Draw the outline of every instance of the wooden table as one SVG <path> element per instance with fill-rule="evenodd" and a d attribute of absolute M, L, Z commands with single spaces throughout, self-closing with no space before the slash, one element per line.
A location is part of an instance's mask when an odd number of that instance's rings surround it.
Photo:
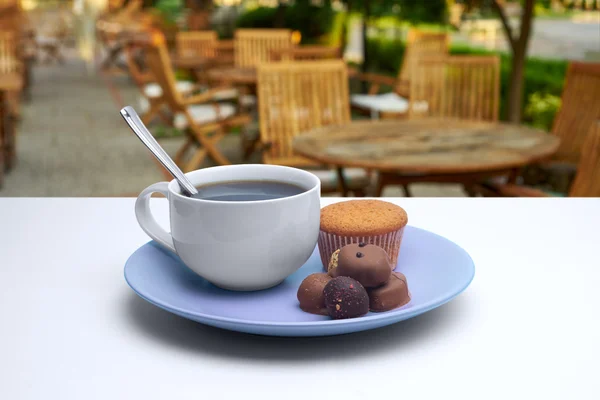
<path fill-rule="evenodd" d="M 257 81 L 257 69 L 252 67 L 228 67 L 215 69 L 208 72 L 209 79 L 227 83 L 245 85 L 256 85 Z M 358 72 L 356 69 L 348 67 L 348 76 L 355 76 Z"/>
<path fill-rule="evenodd" d="M 528 127 L 508 124 L 464 121 L 451 119 L 416 119 L 401 121 L 358 121 L 343 125 L 323 127 L 296 137 L 293 142 L 294 151 L 312 160 L 337 166 L 340 176 L 342 167 L 358 167 L 380 171 L 380 181 L 404 185 L 417 182 L 439 182 L 472 183 L 493 176 L 515 173 L 522 167 L 551 155 L 558 149 L 559 139 L 542 131 Z"/>
<path fill-rule="evenodd" d="M 197 82 L 203 82 L 206 74 L 206 69 L 213 65 L 214 65 L 214 58 L 203 57 L 199 56 L 179 56 L 173 53 L 170 57 L 172 65 L 176 68 L 185 70 L 192 74 Z"/>
<path fill-rule="evenodd" d="M 198 82 L 204 82 L 206 79 L 212 68 L 221 68 L 224 64 L 228 69 L 233 61 L 225 58 L 217 57 L 187 56 L 179 56 L 174 54 L 170 56 L 172 64 L 176 68 L 186 70 L 193 74 Z"/>
<path fill-rule="evenodd" d="M 216 81 L 233 84 L 244 85 L 256 85 L 257 81 L 257 72 L 256 68 L 248 67 L 228 67 L 224 68 L 213 69 L 207 73 L 209 79 Z"/>
<path fill-rule="evenodd" d="M 4 74 L 0 74 L 0 186 L 3 181 L 4 170 L 9 168 L 13 165 L 15 156 L 15 146 L 14 127 L 8 119 L 8 113 L 5 94 L 8 92 L 20 91 L 23 85 L 23 76 L 19 73 L 8 73 Z"/>
<path fill-rule="evenodd" d="M 276 49 L 271 51 L 271 55 L 273 59 L 279 61 L 285 56 L 292 60 L 314 60 L 337 59 L 341 58 L 341 50 L 339 47 L 335 47 L 318 45 L 302 45 L 304 46 Z"/>
<path fill-rule="evenodd" d="M 199 56 L 182 56 L 172 55 L 170 56 L 173 66 L 177 68 L 193 70 L 194 69 L 202 69 L 214 64 L 215 60 L 214 58 L 203 57 Z"/>
<path fill-rule="evenodd" d="M 186 56 L 178 56 L 174 54 L 170 56 L 173 66 L 177 68 L 192 70 L 210 68 L 218 65 L 227 64 L 231 62 L 231 60 L 226 59 L 219 57 Z"/>

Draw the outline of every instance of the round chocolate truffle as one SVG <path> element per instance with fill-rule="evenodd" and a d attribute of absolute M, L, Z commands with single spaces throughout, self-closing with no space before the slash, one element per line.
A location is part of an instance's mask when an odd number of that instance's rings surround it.
<path fill-rule="evenodd" d="M 323 292 L 325 285 L 332 279 L 327 273 L 314 273 L 305 278 L 299 287 L 297 294 L 297 297 L 300 304 L 300 307 L 303 311 L 315 314 L 324 315 L 328 314 L 325 304 L 325 300 Z"/>
<path fill-rule="evenodd" d="M 342 247 L 338 256 L 337 267 L 328 272 L 332 277 L 347 276 L 359 281 L 365 288 L 369 288 L 381 286 L 389 280 L 391 273 L 390 261 L 388 256 L 384 249 L 375 245 L 362 243 L 350 244 Z"/>
<path fill-rule="evenodd" d="M 328 282 L 323 291 L 327 310 L 330 316 L 334 319 L 343 319 L 359 317 L 366 314 L 369 310 L 369 300 L 368 295 L 364 287 L 357 281 L 349 277 L 341 276 L 332 279 Z"/>
<path fill-rule="evenodd" d="M 370 301 L 370 310 L 375 312 L 388 311 L 406 304 L 411 300 L 405 275 L 399 272 L 393 272 L 387 283 L 377 288 L 368 289 L 368 293 Z"/>

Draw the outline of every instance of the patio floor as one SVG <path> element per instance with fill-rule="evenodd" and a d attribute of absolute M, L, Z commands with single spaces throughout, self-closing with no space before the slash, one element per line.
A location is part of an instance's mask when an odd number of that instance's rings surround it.
<path fill-rule="evenodd" d="M 19 196 L 45 197 L 118 196 L 137 194 L 145 187 L 155 182 L 164 180 L 162 173 L 148 151 L 128 128 L 118 113 L 122 104 L 137 107 L 137 88 L 125 77 L 112 77 L 113 86 L 117 88 L 118 96 L 111 92 L 105 80 L 98 74 L 88 73 L 83 62 L 72 56 L 64 65 L 44 65 L 35 67 L 31 102 L 23 104 L 17 144 L 18 163 L 5 177 L 3 186 L 0 190 L 0 197 Z M 452 197 L 465 195 L 457 185 L 415 185 L 413 191 L 415 196 Z M 231 135 L 222 142 L 222 150 L 235 162 L 241 162 L 237 135 Z M 168 152 L 174 154 L 182 139 L 175 138 L 160 141 Z M 385 191 L 384 196 L 401 196 L 401 190 L 392 186 Z"/>

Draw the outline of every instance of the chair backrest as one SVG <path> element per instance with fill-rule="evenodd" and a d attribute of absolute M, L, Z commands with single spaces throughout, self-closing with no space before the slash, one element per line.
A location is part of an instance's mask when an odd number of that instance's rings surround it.
<path fill-rule="evenodd" d="M 18 7 L 19 5 L 19 0 L 0 0 L 0 8 Z"/>
<path fill-rule="evenodd" d="M 553 158 L 560 161 L 575 163 L 579 162 L 583 143 L 589 130 L 589 126 L 600 118 L 600 63 L 591 63 L 573 62 L 569 64 L 562 96 L 562 103 L 553 123 L 552 133 L 560 137 L 561 141 L 558 151 Z"/>
<path fill-rule="evenodd" d="M 591 129 L 589 129 L 583 144 L 580 161 L 578 165 L 577 173 L 569 192 L 569 197 L 600 197 L 600 120 L 597 120 L 592 123 Z"/>
<path fill-rule="evenodd" d="M 267 163 L 291 165 L 309 163 L 297 162 L 303 158 L 294 155 L 292 148 L 292 138 L 305 131 L 322 126 L 345 123 L 350 120 L 350 111 L 347 67 L 342 60 L 323 60 L 319 61 L 304 61 L 263 64 L 258 67 L 258 83 L 257 87 L 261 142 L 270 144 L 270 148 L 263 154 L 263 161 Z"/>
<path fill-rule="evenodd" d="M 234 48 L 235 65 L 238 67 L 255 67 L 261 63 L 270 61 L 271 51 L 277 49 L 287 49 L 293 46 L 292 37 L 292 31 L 285 29 L 240 29 L 235 31 Z"/>
<path fill-rule="evenodd" d="M 22 12 L 16 7 L 13 7 L 9 9 L 0 10 L 0 29 L 3 31 L 8 31 L 19 32 L 29 22 L 26 13 Z"/>
<path fill-rule="evenodd" d="M 234 64 L 234 51 L 235 53 L 234 44 L 234 40 L 218 40 L 215 49 L 215 57 L 220 61 L 220 65 L 225 65 Z"/>
<path fill-rule="evenodd" d="M 11 31 L 0 31 L 0 73 L 10 73 L 18 71 L 19 61 L 18 63 L 17 49 L 15 39 L 15 33 Z"/>
<path fill-rule="evenodd" d="M 422 58 L 438 57 L 448 55 L 449 51 L 449 35 L 445 33 L 421 31 L 416 29 L 410 29 L 408 33 L 406 47 L 399 73 L 399 81 L 410 81 L 415 67 Z"/>
<path fill-rule="evenodd" d="M 271 61 L 280 61 L 293 60 L 297 61 L 304 60 L 314 60 L 337 59 L 341 58 L 341 50 L 339 47 L 321 46 L 316 45 L 312 46 L 303 46 L 271 50 Z"/>
<path fill-rule="evenodd" d="M 164 38 L 157 34 L 153 37 L 153 43 L 145 48 L 146 55 L 146 59 L 149 68 L 152 75 L 160 86 L 162 90 L 164 100 L 171 109 L 172 112 L 181 112 L 185 110 L 184 102 L 180 93 L 176 88 L 176 81 L 174 72 L 172 68 L 168 52 Z"/>
<path fill-rule="evenodd" d="M 180 57 L 204 57 L 211 58 L 215 56 L 215 48 L 218 41 L 217 33 L 213 31 L 190 31 L 186 32 L 180 32 L 176 34 L 176 54 Z"/>
<path fill-rule="evenodd" d="M 500 89 L 500 62 L 498 56 L 450 56 L 440 58 L 422 59 L 419 63 L 413 74 L 410 87 L 410 105 L 409 112 L 411 117 L 424 116 L 435 117 L 458 118 L 477 121 L 498 121 L 498 116 Z"/>

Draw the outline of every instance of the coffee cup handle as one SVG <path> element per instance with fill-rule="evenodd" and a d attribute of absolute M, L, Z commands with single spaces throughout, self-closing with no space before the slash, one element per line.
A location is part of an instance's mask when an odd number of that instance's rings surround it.
<path fill-rule="evenodd" d="M 168 182 L 160 182 L 152 185 L 143 190 L 138 197 L 135 204 L 135 213 L 139 224 L 143 231 L 154 240 L 164 247 L 173 252 L 176 253 L 173 240 L 171 234 L 166 231 L 157 223 L 150 210 L 149 206 L 151 195 L 156 192 L 163 194 L 168 198 L 169 194 L 168 187 Z"/>

